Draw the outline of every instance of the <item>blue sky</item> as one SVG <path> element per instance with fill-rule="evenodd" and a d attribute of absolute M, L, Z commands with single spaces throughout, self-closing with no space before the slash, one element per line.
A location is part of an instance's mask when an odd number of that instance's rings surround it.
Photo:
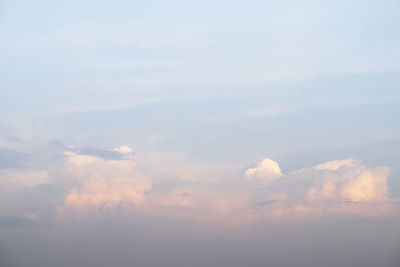
<path fill-rule="evenodd" d="M 397 262 L 400 232 L 394 226 L 399 221 L 400 175 L 400 38 L 398 32 L 400 3 L 396 1 L 143 1 L 29 1 L 0 1 L 0 237 L 0 254 L 12 255 L 5 261 L 11 265 L 54 266 L 58 258 L 64 260 L 58 266 L 95 264 L 88 255 L 93 251 L 103 253 L 103 261 L 118 267 L 134 263 L 146 266 L 187 266 L 192 259 L 193 266 L 229 266 L 240 261 L 228 255 L 239 250 L 243 264 L 270 264 L 281 263 L 283 267 L 299 262 L 305 266 L 366 266 L 367 262 L 384 267 Z M 87 232 L 79 250 L 84 251 L 73 263 L 62 246 L 73 251 L 74 242 L 68 236 L 78 237 Z M 285 258 L 284 245 L 286 241 L 296 246 L 307 241 L 312 249 Z M 95 243 L 110 237 L 103 233 L 105 228 L 114 234 L 115 250 Z M 354 254 L 341 247 L 352 230 L 358 238 L 353 239 Z M 55 241 L 54 258 L 42 258 L 50 243 Z M 183 250 L 188 256 L 181 262 L 177 253 L 165 249 L 171 246 Z M 134 242 L 138 258 L 135 263 L 126 249 Z M 251 243 L 266 244 L 271 260 L 266 259 L 258 246 Z M 314 237 L 320 230 L 321 225 L 327 225 L 326 239 Z M 65 231 L 56 242 L 45 230 L 50 232 Z M 217 261 L 201 261 L 198 249 Z M 20 256 L 36 243 L 40 248 L 37 252 Z M 283 242 L 275 246 L 267 237 L 273 234 Z M 137 241 L 125 232 L 144 232 Z M 151 255 L 151 247 L 158 251 L 151 262 L 144 255 Z M 377 233 L 375 239 L 369 235 L 359 238 L 372 231 Z M 312 262 L 313 251 L 322 249 Z M 93 224 L 100 228 L 84 232 Z M 213 254 L 209 246 L 222 253 Z M 152 231 L 159 233 L 157 237 L 149 236 Z M 177 234 L 175 239 L 168 232 Z"/>
<path fill-rule="evenodd" d="M 3 1 L 2 6 L 1 48 L 2 58 L 2 121 L 11 135 L 36 139 L 32 134 L 47 125 L 49 120 L 75 113 L 125 110 L 128 114 L 138 107 L 148 106 L 155 113 L 166 105 L 191 112 L 201 110 L 201 116 L 233 121 L 238 116 L 268 117 L 305 110 L 337 110 L 365 105 L 394 105 L 398 102 L 399 40 L 396 27 L 398 2 L 392 1 L 350 1 L 328 2 L 308 1 L 296 4 L 291 1 L 209 2 L 193 2 L 173 1 L 164 4 L 157 2 L 138 3 L 129 1 L 64 2 L 56 1 Z M 397 133 L 386 132 L 386 136 L 375 136 L 375 138 L 396 137 Z M 397 119 L 390 110 L 385 117 Z M 55 132 L 50 138 L 58 138 Z"/>

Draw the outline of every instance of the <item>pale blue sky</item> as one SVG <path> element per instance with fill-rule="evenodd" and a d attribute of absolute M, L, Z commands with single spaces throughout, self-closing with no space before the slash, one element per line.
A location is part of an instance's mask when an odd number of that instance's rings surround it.
<path fill-rule="evenodd" d="M 177 151 L 202 160 L 252 162 L 266 155 L 286 160 L 290 155 L 315 150 L 343 149 L 343 156 L 352 156 L 351 148 L 399 139 L 400 135 L 399 107 L 400 97 L 400 40 L 397 27 L 399 5 L 397 1 L 295 1 L 169 1 L 165 4 L 158 1 L 135 2 L 131 1 L 2 1 L 0 22 L 1 84 L 0 142 L 4 148 L 25 150 L 57 139 L 67 145 L 108 148 L 122 144 L 133 146 L 135 150 L 164 152 Z M 23 147 L 10 140 L 19 139 L 25 142 Z"/>

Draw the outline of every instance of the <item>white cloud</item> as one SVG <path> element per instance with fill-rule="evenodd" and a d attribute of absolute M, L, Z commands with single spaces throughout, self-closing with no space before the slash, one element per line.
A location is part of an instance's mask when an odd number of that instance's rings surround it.
<path fill-rule="evenodd" d="M 266 158 L 257 164 L 255 168 L 251 168 L 247 170 L 245 174 L 247 178 L 256 178 L 261 179 L 267 181 L 271 181 L 276 179 L 282 176 L 282 173 L 278 163 L 270 159 Z"/>

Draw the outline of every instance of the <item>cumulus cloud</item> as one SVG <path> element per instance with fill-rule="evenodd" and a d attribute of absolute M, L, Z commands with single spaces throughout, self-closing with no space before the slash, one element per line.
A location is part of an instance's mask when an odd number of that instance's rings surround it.
<path fill-rule="evenodd" d="M 41 184 L 52 184 L 65 194 L 54 198 L 58 218 L 71 215 L 84 218 L 95 214 L 99 215 L 129 207 L 129 212 L 140 212 L 155 216 L 183 217 L 199 221 L 226 225 L 249 222 L 256 219 L 277 218 L 309 217 L 333 214 L 353 214 L 370 217 L 393 214 L 394 204 L 388 193 L 387 179 L 391 169 L 387 167 L 367 167 L 359 160 L 352 158 L 330 161 L 284 174 L 277 162 L 267 158 L 259 162 L 252 168 L 247 169 L 244 174 L 227 164 L 214 165 L 187 163 L 180 157 L 167 161 L 154 160 L 126 157 L 115 159 L 107 159 L 94 155 L 83 154 L 76 151 L 65 151 L 63 163 L 50 167 L 46 170 L 8 170 L 0 173 L 0 198 L 19 188 L 31 188 Z M 21 209 L 21 212 L 31 212 L 31 210 Z M 159 170 L 154 172 L 147 169 Z M 36 215 L 28 218 L 33 219 Z"/>
<path fill-rule="evenodd" d="M 341 187 L 340 191 L 340 195 L 341 199 L 345 201 L 360 202 L 365 202 L 384 201 L 388 200 L 387 176 L 388 176 L 390 171 L 389 168 L 383 167 L 377 167 L 379 168 L 367 169 L 361 170 L 358 174 L 349 177 L 345 183 Z"/>
<path fill-rule="evenodd" d="M 114 209 L 124 203 L 132 203 L 137 211 L 159 216 L 178 216 L 200 221 L 216 223 L 225 225 L 248 222 L 255 219 L 270 218 L 279 218 L 308 217 L 333 214 L 353 214 L 370 217 L 390 214 L 394 209 L 388 193 L 387 180 L 390 171 L 388 167 L 367 168 L 359 160 L 351 158 L 326 162 L 286 174 L 282 173 L 278 163 L 270 159 L 265 159 L 246 171 L 243 179 L 236 180 L 228 179 L 198 179 L 189 181 L 177 175 L 174 181 L 146 176 L 137 169 L 136 162 L 131 159 L 107 160 L 91 155 L 83 155 L 72 152 L 65 152 L 66 157 L 62 172 L 65 177 L 70 177 L 73 183 L 65 196 L 62 205 L 58 206 L 59 216 L 69 212 L 86 215 L 93 211 L 103 213 Z M 166 178 L 168 169 L 164 169 Z"/>
<path fill-rule="evenodd" d="M 350 159 L 330 161 L 308 168 L 295 171 L 279 180 L 274 183 L 257 194 L 255 198 L 258 199 L 258 203 L 270 203 L 263 208 L 262 213 L 269 216 L 279 217 L 280 216 L 341 213 L 356 214 L 368 217 L 389 214 L 393 209 L 393 204 L 388 193 L 387 180 L 390 170 L 388 167 L 382 167 L 368 168 L 359 161 L 351 158 Z"/>
<path fill-rule="evenodd" d="M 228 173 L 225 165 L 219 166 L 208 166 L 210 170 L 205 170 L 207 165 L 200 167 L 190 163 L 184 169 L 181 162 L 174 165 L 170 162 L 168 168 L 161 168 L 162 165 L 153 162 L 152 168 L 160 167 L 166 179 L 158 177 L 146 176 L 138 170 L 136 161 L 130 159 L 106 160 L 92 155 L 88 155 L 67 151 L 65 155 L 65 161 L 63 166 L 58 168 L 58 173 L 65 179 L 70 179 L 71 185 L 62 202 L 57 208 L 59 220 L 71 215 L 77 218 L 85 218 L 95 215 L 113 214 L 114 211 L 123 211 L 126 219 L 134 212 L 141 212 L 156 216 L 179 217 L 202 222 L 216 223 L 222 225 L 235 224 L 248 221 L 251 211 L 248 207 L 248 194 L 238 188 L 233 186 L 225 179 L 218 181 L 212 177 L 205 177 L 212 172 L 217 173 L 222 177 Z M 203 176 L 203 179 L 187 179 L 187 175 L 193 173 Z M 176 178 L 172 181 L 171 172 Z M 180 169 L 183 173 L 176 173 Z M 127 202 L 133 205 L 126 206 Z"/>
<path fill-rule="evenodd" d="M 82 155 L 72 152 L 64 152 L 67 157 L 63 171 L 75 181 L 75 186 L 71 188 L 65 197 L 63 205 L 58 209 L 61 215 L 66 211 L 71 211 L 85 214 L 84 213 L 90 210 L 111 209 L 123 202 L 130 202 L 136 205 L 140 205 L 145 201 L 147 192 L 151 190 L 152 186 L 151 181 L 142 175 L 136 168 L 135 162 L 128 160 L 105 160 L 94 156 Z"/>
<path fill-rule="evenodd" d="M 393 212 L 393 202 L 388 194 L 387 179 L 390 171 L 389 167 L 381 167 L 369 168 L 363 165 L 361 161 L 351 158 L 346 159 L 330 161 L 292 172 L 286 175 L 282 173 L 278 163 L 269 159 L 263 160 L 245 172 L 245 179 L 240 181 L 226 180 L 222 179 L 218 182 L 210 183 L 198 181 L 184 184 L 179 184 L 167 190 L 159 192 L 153 195 L 153 214 L 175 215 L 181 215 L 198 220 L 214 222 L 222 224 L 242 223 L 251 221 L 255 219 L 277 218 L 284 219 L 301 217 L 302 218 L 311 218 L 318 216 L 336 214 L 364 216 L 366 217 L 388 215 Z"/>
<path fill-rule="evenodd" d="M 271 181 L 276 179 L 282 176 L 282 173 L 280 167 L 278 163 L 270 159 L 266 158 L 257 164 L 256 167 L 248 169 L 245 174 L 247 178 L 255 178 L 267 181 Z"/>

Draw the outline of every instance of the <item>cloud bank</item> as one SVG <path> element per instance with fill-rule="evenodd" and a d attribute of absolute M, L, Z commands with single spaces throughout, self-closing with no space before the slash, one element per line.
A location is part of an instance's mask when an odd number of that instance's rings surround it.
<path fill-rule="evenodd" d="M 359 160 L 352 158 L 324 162 L 320 164 L 286 173 L 282 171 L 278 163 L 271 159 L 266 158 L 244 171 L 228 165 L 215 165 L 189 164 L 182 158 L 162 163 L 157 157 L 152 161 L 133 154 L 131 149 L 125 145 L 116 149 L 127 157 L 117 158 L 101 157 L 104 153 L 97 155 L 80 154 L 78 149 L 63 152 L 63 163 L 52 166 L 45 170 L 22 170 L 14 169 L 3 171 L 0 176 L 1 190 L 1 197 L 5 199 L 22 190 L 37 190 L 37 186 L 46 185 L 58 188 L 60 193 L 47 200 L 54 208 L 53 218 L 62 219 L 70 218 L 84 219 L 106 215 L 118 211 L 129 220 L 129 216 L 137 212 L 154 216 L 183 218 L 204 223 L 214 223 L 222 226 L 237 225 L 245 225 L 256 221 L 306 219 L 334 214 L 342 216 L 374 217 L 394 215 L 396 211 L 395 201 L 389 196 L 387 181 L 390 171 L 389 166 L 367 167 Z M 19 214 L 2 214 L 6 216 L 21 216 L 25 214 L 41 214 L 38 210 L 21 209 Z M 160 171 L 145 171 L 149 168 Z"/>
<path fill-rule="evenodd" d="M 257 195 L 260 203 L 270 203 L 263 208 L 263 213 L 269 216 L 277 217 L 284 216 L 305 216 L 329 214 L 334 213 L 351 214 L 355 214 L 368 217 L 383 215 L 389 215 L 394 210 L 394 203 L 390 198 L 388 192 L 387 180 L 390 170 L 388 167 L 381 167 L 369 168 L 363 165 L 359 160 L 348 158 L 349 159 L 330 161 L 311 167 L 294 171 L 284 176 L 269 186 L 265 187 Z"/>
<path fill-rule="evenodd" d="M 102 152 L 89 154 L 86 150 L 73 149 L 62 152 L 62 159 L 42 170 L 8 169 L 0 174 L 1 189 L 0 198 L 8 205 L 2 207 L 0 215 L 0 235 L 11 251 L 25 251 L 22 256 L 11 255 L 9 259 L 18 259 L 20 263 L 15 266 L 26 266 L 28 262 L 33 262 L 33 266 L 68 266 L 72 264 L 88 266 L 94 265 L 92 257 L 68 258 L 64 252 L 66 248 L 74 255 L 79 255 L 83 251 L 98 251 L 103 265 L 124 266 L 134 263 L 141 266 L 237 266 L 274 264 L 284 266 L 328 266 L 346 266 L 350 262 L 355 266 L 368 266 L 367 261 L 379 266 L 396 261 L 394 249 L 398 246 L 396 235 L 398 231 L 395 200 L 389 196 L 387 181 L 391 169 L 385 166 L 369 167 L 357 159 L 351 158 L 329 161 L 287 173 L 275 160 L 264 158 L 249 168 L 225 164 L 209 164 L 190 162 L 182 155 L 140 155 L 130 152 L 122 157 L 109 157 L 105 150 L 95 150 Z M 365 256 L 365 251 L 380 248 L 378 257 Z M 287 258 L 285 251 L 289 248 L 296 253 Z M 382 233 L 378 239 L 369 235 L 375 231 Z M 42 257 L 50 251 L 54 253 L 54 257 Z M 394 231 L 382 231 L 378 227 L 387 227 Z M 347 255 L 349 247 L 352 252 L 345 258 L 336 255 Z M 38 255 L 30 255 L 28 251 L 38 251 Z M 299 244 L 308 244 L 299 251 Z M 321 249 L 325 254 L 315 255 Z M 40 248 L 34 249 L 39 242 Z"/>
<path fill-rule="evenodd" d="M 345 216 L 360 216 L 365 217 L 390 216 L 395 210 L 394 201 L 389 197 L 387 181 L 391 169 L 385 166 L 369 168 L 356 159 L 352 158 L 330 161 L 306 168 L 301 169 L 285 174 L 276 161 L 266 158 L 240 174 L 239 170 L 235 179 L 227 179 L 221 171 L 221 179 L 208 179 L 204 177 L 188 180 L 184 174 L 168 174 L 168 168 L 160 166 L 166 179 L 152 177 L 142 172 L 140 166 L 140 158 L 125 158 L 117 160 L 106 160 L 94 155 L 82 155 L 78 153 L 65 151 L 65 163 L 57 169 L 61 177 L 69 177 L 71 183 L 62 201 L 57 207 L 58 214 L 60 218 L 66 214 L 81 217 L 103 214 L 119 208 L 128 202 L 135 211 L 157 216 L 180 217 L 202 222 L 209 222 L 224 225 L 249 223 L 258 220 L 284 220 L 298 218 L 304 219 L 333 214 L 341 214 Z M 168 166 L 172 169 L 180 169 L 173 166 Z M 218 167 L 213 166 L 214 173 Z M 199 170 L 192 166 L 194 171 Z"/>

